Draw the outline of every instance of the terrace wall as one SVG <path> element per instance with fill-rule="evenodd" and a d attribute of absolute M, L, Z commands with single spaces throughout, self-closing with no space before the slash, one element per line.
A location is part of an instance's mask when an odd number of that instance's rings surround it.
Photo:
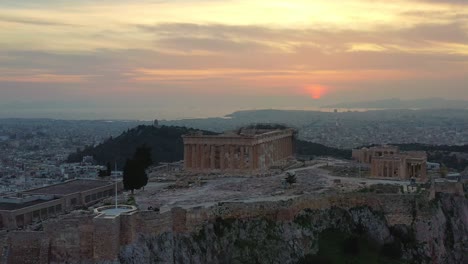
<path fill-rule="evenodd" d="M 14 232 L 9 234 L 8 246 L 9 250 L 8 259 L 9 263 L 61 263 L 71 260 L 82 263 L 108 261 L 116 261 L 120 250 L 124 246 L 135 242 L 140 236 L 145 235 L 157 236 L 164 233 L 180 233 L 197 231 L 204 225 L 219 218 L 227 219 L 232 218 L 238 219 L 265 218 L 276 221 L 292 221 L 303 209 L 320 210 L 335 207 L 346 209 L 364 206 L 368 206 L 373 210 L 381 212 L 390 226 L 400 224 L 410 225 L 417 215 L 423 216 L 429 213 L 427 206 L 421 208 L 420 204 L 429 204 L 428 196 L 420 195 L 396 194 L 349 193 L 345 194 L 328 196 L 322 195 L 306 195 L 286 201 L 242 203 L 243 202 L 221 203 L 208 208 L 200 207 L 188 209 L 174 208 L 169 212 L 162 213 L 151 211 L 145 211 L 133 212 L 115 217 L 96 217 L 90 214 L 51 221 L 44 226 L 44 231 L 36 232 Z"/>

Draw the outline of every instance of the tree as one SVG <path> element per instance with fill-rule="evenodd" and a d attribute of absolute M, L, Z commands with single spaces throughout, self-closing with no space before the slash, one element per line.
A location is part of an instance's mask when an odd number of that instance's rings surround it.
<path fill-rule="evenodd" d="M 146 169 L 148 167 L 152 164 L 152 159 L 151 148 L 145 144 L 140 147 L 136 149 L 133 159 L 139 163 L 139 165 L 140 165 Z"/>
<path fill-rule="evenodd" d="M 125 190 L 131 190 L 133 196 L 133 194 L 135 189 L 139 189 L 147 185 L 148 179 L 146 172 L 146 169 L 152 164 L 151 153 L 151 148 L 144 145 L 136 149 L 135 153 L 132 159 L 127 159 L 124 167 L 123 174 L 123 182 Z"/>
<path fill-rule="evenodd" d="M 448 168 L 443 164 L 440 169 L 440 174 L 442 178 L 446 178 L 448 174 Z"/>
<path fill-rule="evenodd" d="M 290 185 L 288 186 L 292 186 L 292 184 L 296 183 L 296 177 L 294 173 L 290 173 L 288 172 L 286 173 L 287 177 L 286 176 L 285 181 Z"/>
<path fill-rule="evenodd" d="M 99 169 L 98 174 L 99 177 L 106 177 L 111 176 L 111 166 L 110 162 L 107 162 L 106 166 L 106 170 L 103 170 Z"/>
<path fill-rule="evenodd" d="M 106 170 L 99 170 L 98 173 L 99 178 L 100 177 L 104 177 L 108 176 Z"/>
<path fill-rule="evenodd" d="M 111 163 L 109 162 L 108 161 L 106 165 L 107 169 L 106 172 L 107 176 L 111 176 L 112 169 L 111 168 Z"/>

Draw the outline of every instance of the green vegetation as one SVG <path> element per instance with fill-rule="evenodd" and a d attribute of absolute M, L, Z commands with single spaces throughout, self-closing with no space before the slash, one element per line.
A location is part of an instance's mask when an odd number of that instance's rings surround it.
<path fill-rule="evenodd" d="M 295 183 L 296 183 L 296 178 L 295 174 L 289 173 L 287 173 L 287 177 L 285 179 L 286 183 L 288 183 L 290 187 Z"/>
<path fill-rule="evenodd" d="M 448 168 L 443 164 L 440 169 L 440 175 L 442 178 L 446 178 L 448 174 Z"/>
<path fill-rule="evenodd" d="M 158 127 L 142 125 L 127 131 L 115 138 L 110 138 L 98 146 L 90 146 L 69 155 L 67 162 L 80 162 L 84 156 L 92 156 L 99 164 L 104 165 L 108 163 L 113 164 L 117 163 L 118 168 L 122 169 L 124 164 L 127 159 L 131 158 L 137 147 L 137 146 L 146 145 L 152 149 L 152 161 L 156 164 L 163 162 L 173 162 L 183 159 L 183 144 L 182 135 L 199 132 L 208 135 L 214 135 L 218 133 L 209 131 L 205 131 L 183 127 L 169 126 L 164 126 Z M 328 147 L 323 145 L 306 141 L 296 140 L 296 151 L 298 155 L 311 156 L 328 156 L 347 159 L 351 158 L 351 150 L 345 150 Z M 257 125 L 252 127 L 259 129 L 284 129 L 285 127 L 281 125 Z"/>
<path fill-rule="evenodd" d="M 386 244 L 381 247 L 369 239 L 364 235 L 349 234 L 339 230 L 332 229 L 328 229 L 319 234 L 319 252 L 315 255 L 305 255 L 297 264 L 321 263 L 326 264 L 376 264 L 385 263 L 392 264 L 405 263 L 399 259 L 402 257 L 401 247 L 401 243 L 397 241 L 393 243 Z"/>
<path fill-rule="evenodd" d="M 204 131 L 184 127 L 168 126 L 164 126 L 158 127 L 142 125 L 127 131 L 115 138 L 110 138 L 98 146 L 90 146 L 69 155 L 67 162 L 80 162 L 84 156 L 93 156 L 97 163 L 103 165 L 117 163 L 118 168 L 122 169 L 124 164 L 127 159 L 131 158 L 137 147 L 145 144 L 152 149 L 152 161 L 156 164 L 163 162 L 171 162 L 183 159 L 183 144 L 182 135 L 199 132 L 204 134 L 211 135 L 218 134 L 214 132 Z M 468 160 L 454 154 L 452 152 L 468 153 L 468 145 L 460 146 L 438 146 L 418 144 L 397 144 L 402 151 L 427 151 L 429 161 L 444 164 L 449 168 L 455 169 L 462 172 L 468 165 Z M 340 149 L 302 140 L 296 140 L 295 145 L 295 151 L 299 158 L 303 157 L 326 156 L 343 159 L 350 159 L 352 152 L 350 149 Z M 253 126 L 258 129 L 267 128 L 284 129 L 284 125 L 264 124 Z"/>
<path fill-rule="evenodd" d="M 110 138 L 101 144 L 95 147 L 89 146 L 82 150 L 68 156 L 68 162 L 80 162 L 84 156 L 92 156 L 99 164 L 104 165 L 107 163 L 113 164 L 117 163 L 118 168 L 122 169 L 127 159 L 130 159 L 135 152 L 138 146 L 146 145 L 151 148 L 151 157 L 153 164 L 157 164 L 161 162 L 171 162 L 178 161 L 183 159 L 183 146 L 182 135 L 198 132 L 206 134 L 217 134 L 209 131 L 203 131 L 182 127 L 164 126 L 158 127 L 142 125 L 127 131 L 115 138 Z"/>
<path fill-rule="evenodd" d="M 198 243 L 203 242 L 206 240 L 206 236 L 205 231 L 204 229 L 200 229 L 197 233 L 192 234 L 193 239 Z"/>
<path fill-rule="evenodd" d="M 428 151 L 426 152 L 433 151 L 454 152 L 459 152 L 468 153 L 468 145 L 453 146 L 445 145 L 431 145 L 416 143 L 410 143 L 406 144 L 393 144 L 393 145 L 397 146 L 403 151 Z"/>
<path fill-rule="evenodd" d="M 226 219 L 219 217 L 217 217 L 213 227 L 214 229 L 214 233 L 219 237 L 223 236 L 225 231 L 226 230 L 230 230 L 236 219 L 230 218 L 226 218 Z"/>
<path fill-rule="evenodd" d="M 106 166 L 106 170 L 99 170 L 98 172 L 98 176 L 101 177 L 106 177 L 111 176 L 111 171 L 112 173 L 110 162 L 107 162 Z"/>
<path fill-rule="evenodd" d="M 148 179 L 146 172 L 146 169 L 152 164 L 151 153 L 151 149 L 145 145 L 143 145 L 136 150 L 134 155 L 132 159 L 127 159 L 123 172 L 123 182 L 125 190 L 131 190 L 132 194 L 133 194 L 134 189 L 139 189 L 147 185 Z"/>
<path fill-rule="evenodd" d="M 234 241 L 234 246 L 239 248 L 243 250 L 249 249 L 253 249 L 257 247 L 258 246 L 258 242 L 253 240 L 247 239 L 238 239 Z"/>
<path fill-rule="evenodd" d="M 402 191 L 403 186 L 391 184 L 374 184 L 376 185 L 371 185 L 371 186 L 360 189 L 358 192 L 365 193 L 370 193 L 389 194 L 397 194 Z"/>
<path fill-rule="evenodd" d="M 428 155 L 428 161 L 443 164 L 447 167 L 454 169 L 460 172 L 468 167 L 468 159 L 464 158 L 455 154 L 456 152 L 463 153 L 468 153 L 468 145 L 455 146 L 441 145 L 429 145 L 423 144 L 413 143 L 411 144 L 394 144 L 397 146 L 403 151 L 426 151 Z"/>
<path fill-rule="evenodd" d="M 131 205 L 136 206 L 136 201 L 134 197 L 135 196 L 131 196 L 127 199 L 126 204 L 127 205 Z"/>
<path fill-rule="evenodd" d="M 351 159 L 352 151 L 348 149 L 341 149 L 330 147 L 316 143 L 306 141 L 302 140 L 296 140 L 295 146 L 297 155 L 306 156 L 328 156 L 343 159 Z"/>

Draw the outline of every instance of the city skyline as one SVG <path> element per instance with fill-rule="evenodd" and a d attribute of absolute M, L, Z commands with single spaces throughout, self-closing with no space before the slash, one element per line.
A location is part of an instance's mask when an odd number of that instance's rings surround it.
<path fill-rule="evenodd" d="M 56 0 L 20 1 L 2 1 L 0 13 L 0 112 L 10 117 L 119 118 L 147 119 L 152 116 L 172 118 L 222 115 L 236 110 L 262 108 L 307 109 L 345 101 L 372 100 L 397 97 L 410 99 L 434 97 L 468 100 L 468 3 L 459 0 L 445 1 L 422 0 L 400 1 L 384 1 L 356 0 L 320 2 L 316 1 L 212 1 L 208 0 L 170 1 L 83 1 L 70 3 Z"/>

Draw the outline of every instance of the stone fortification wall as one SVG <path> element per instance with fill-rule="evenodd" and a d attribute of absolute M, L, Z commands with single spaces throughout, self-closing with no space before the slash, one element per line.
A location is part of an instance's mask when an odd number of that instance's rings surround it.
<path fill-rule="evenodd" d="M 94 227 L 94 236 L 93 247 L 94 251 L 93 258 L 95 262 L 102 261 L 111 261 L 116 260 L 120 249 L 120 228 L 121 226 L 120 217 L 108 217 L 100 216 L 93 219 Z"/>
<path fill-rule="evenodd" d="M 367 206 L 376 211 L 381 211 L 390 225 L 403 224 L 411 224 L 416 213 L 415 210 L 419 210 L 419 214 L 424 215 L 425 207 L 417 207 L 416 204 L 419 200 L 427 200 L 423 197 L 414 195 L 384 194 L 386 195 L 366 194 L 343 194 L 345 195 L 323 196 L 303 196 L 286 201 L 257 202 L 251 203 L 234 202 L 232 203 L 221 203 L 213 207 L 207 208 L 202 207 L 187 209 L 187 210 L 179 208 L 173 210 L 173 230 L 179 232 L 191 232 L 196 230 L 209 221 L 216 221 L 217 218 L 230 219 L 234 219 L 265 218 L 276 221 L 292 221 L 302 210 L 307 209 L 318 210 L 336 207 L 347 209 L 358 207 Z"/>
<path fill-rule="evenodd" d="M 138 213 L 135 211 L 128 214 L 124 214 L 120 216 L 120 245 L 125 245 L 131 243 L 135 240 L 137 236 L 137 232 L 138 220 L 137 221 Z"/>
<path fill-rule="evenodd" d="M 199 207 L 187 209 L 175 208 L 168 212 L 162 213 L 151 211 L 142 211 L 123 214 L 115 218 L 101 218 L 91 214 L 83 215 L 73 215 L 68 218 L 51 221 L 44 225 L 44 231 L 36 232 L 18 232 L 10 233 L 8 243 L 9 247 L 8 263 L 64 263 L 73 259 L 72 263 L 89 263 L 103 261 L 113 261 L 117 260 L 119 250 L 124 246 L 135 242 L 143 235 L 157 236 L 166 233 L 178 233 L 193 232 L 201 229 L 207 222 L 232 218 L 238 219 L 265 218 L 270 220 L 288 222 L 293 220 L 304 209 L 320 210 L 335 207 L 347 209 L 365 206 L 382 213 L 389 225 L 403 224 L 410 225 L 416 215 L 424 215 L 427 208 L 418 206 L 418 203 L 428 203 L 425 196 L 415 195 L 353 193 L 336 195 L 305 195 L 285 201 L 271 201 L 246 203 L 238 202 L 220 203 L 211 207 Z M 27 262 L 32 260 L 40 262 Z"/>
<path fill-rule="evenodd" d="M 134 215 L 135 221 L 135 228 L 136 228 L 134 232 L 137 234 L 148 233 L 152 233 L 159 234 L 172 231 L 173 227 L 173 220 L 171 212 L 166 212 L 161 214 L 157 212 L 151 211 L 142 211 L 138 212 Z"/>
<path fill-rule="evenodd" d="M 5 259 L 7 260 L 7 263 L 13 263 L 36 264 L 45 264 L 49 263 L 49 257 L 48 250 L 50 245 L 50 241 L 44 232 L 11 232 L 9 238 L 8 244 L 16 246 L 10 246 L 7 250 Z"/>
<path fill-rule="evenodd" d="M 439 183 L 435 183 L 434 186 L 434 192 L 437 193 L 442 193 L 455 194 L 461 196 L 465 195 L 464 194 L 463 184 L 460 182 L 441 182 Z"/>
<path fill-rule="evenodd" d="M 94 230 L 94 225 L 91 215 L 86 215 L 84 216 L 75 216 L 72 218 L 60 219 L 56 219 L 45 224 L 44 226 L 45 236 L 50 240 L 50 254 L 49 252 L 50 263 L 63 263 L 71 260 L 72 259 L 77 262 L 83 262 L 87 260 L 91 260 L 93 258 Z M 11 245 L 15 247 L 22 245 Z"/>

